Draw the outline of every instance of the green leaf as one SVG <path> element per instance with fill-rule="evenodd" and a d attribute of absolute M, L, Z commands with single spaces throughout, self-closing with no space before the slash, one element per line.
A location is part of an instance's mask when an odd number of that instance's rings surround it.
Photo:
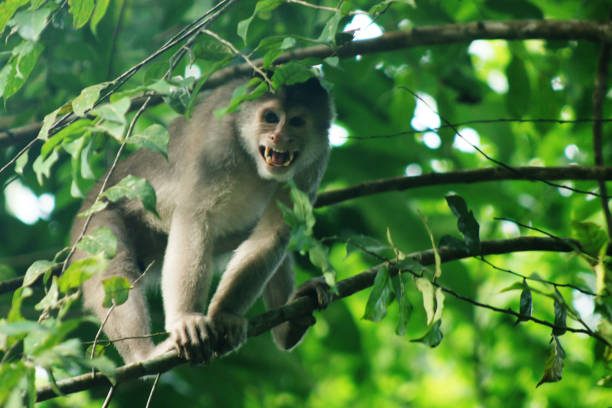
<path fill-rule="evenodd" d="M 517 319 L 516 324 L 517 324 L 521 321 L 527 321 L 531 317 L 532 309 L 532 294 L 528 284 L 524 278 L 522 285 L 523 288 L 521 293 L 520 300 L 519 311 L 520 315 Z"/>
<path fill-rule="evenodd" d="M 51 12 L 51 8 L 42 8 L 44 9 L 32 10 L 26 10 L 18 12 L 11 21 L 11 23 L 18 27 L 18 34 L 25 40 L 38 41 L 40 35 L 46 26 L 48 17 Z"/>
<path fill-rule="evenodd" d="M 48 139 L 48 133 L 51 127 L 55 122 L 57 116 L 61 108 L 58 108 L 44 117 L 42 126 L 37 136 L 38 139 L 45 141 Z"/>
<path fill-rule="evenodd" d="M 99 97 L 101 91 L 108 86 L 107 82 L 94 85 L 85 88 L 81 91 L 80 95 L 75 98 L 72 102 L 73 113 L 78 116 L 83 117 L 88 110 L 92 108 L 97 101 Z"/>
<path fill-rule="evenodd" d="M 427 326 L 431 325 L 434 321 L 434 318 L 436 314 L 435 303 L 434 287 L 432 283 L 426 278 L 420 278 L 416 279 L 416 288 L 421 292 L 423 301 L 423 305 L 427 318 Z"/>
<path fill-rule="evenodd" d="M 146 179 L 128 175 L 115 185 L 111 187 L 103 193 L 103 196 L 113 202 L 116 202 L 123 198 L 132 199 L 139 199 L 142 203 L 145 209 L 159 217 L 156 210 L 156 196 L 155 191 L 151 185 Z"/>
<path fill-rule="evenodd" d="M 552 347 L 547 359 L 545 367 L 543 376 L 536 386 L 537 387 L 544 383 L 551 382 L 559 382 L 562 378 L 562 373 L 564 364 L 563 360 L 565 357 L 565 352 L 558 339 L 556 336 L 553 336 L 551 341 Z"/>
<path fill-rule="evenodd" d="M 412 313 L 413 307 L 406 293 L 407 291 L 406 287 L 410 284 L 412 279 L 410 275 L 397 273 L 391 279 L 391 285 L 398 303 L 399 311 L 399 316 L 395 331 L 396 334 L 401 336 L 405 334 Z"/>
<path fill-rule="evenodd" d="M 445 198 L 449 207 L 453 213 L 458 219 L 458 229 L 463 234 L 465 243 L 468 249 L 473 253 L 480 253 L 479 225 L 474 216 L 473 212 L 469 210 L 465 201 L 463 198 L 457 195 L 447 195 Z"/>
<path fill-rule="evenodd" d="M 24 318 L 21 313 L 21 307 L 24 299 L 30 297 L 32 294 L 32 289 L 28 287 L 21 287 L 14 291 L 11 302 L 11 306 L 7 318 L 9 322 L 15 322 L 23 320 Z"/>
<path fill-rule="evenodd" d="M 249 27 L 251 23 L 255 17 L 254 13 L 253 15 L 246 19 L 239 22 L 238 21 L 237 28 L 237 34 L 243 41 L 245 45 L 247 42 L 247 35 Z"/>
<path fill-rule="evenodd" d="M 89 20 L 93 13 L 95 4 L 93 0 L 69 0 L 69 4 L 70 6 L 69 11 L 73 16 L 73 24 L 76 29 L 80 28 L 84 26 Z"/>
<path fill-rule="evenodd" d="M 441 324 L 441 320 L 437 320 L 433 325 L 431 325 L 424 336 L 420 338 L 411 340 L 413 342 L 419 342 L 427 345 L 432 348 L 436 347 L 442 342 L 443 334 L 440 328 Z"/>
<path fill-rule="evenodd" d="M 0 35 L 3 33 L 6 26 L 9 21 L 20 7 L 27 4 L 30 1 L 26 0 L 7 0 L 0 2 Z"/>
<path fill-rule="evenodd" d="M 113 304 L 117 306 L 122 304 L 126 302 L 128 298 L 129 292 L 131 286 L 129 280 L 124 277 L 116 276 L 103 280 L 102 282 L 105 292 L 105 296 L 102 305 L 103 307 L 108 308 L 112 306 Z"/>
<path fill-rule="evenodd" d="M 580 243 L 582 250 L 596 259 L 599 259 L 601 252 L 608 246 L 609 238 L 605 230 L 597 224 L 590 222 L 572 221 L 571 224 L 573 234 Z"/>
<path fill-rule="evenodd" d="M 141 147 L 147 148 L 152 151 L 160 153 L 167 158 L 167 150 L 170 136 L 169 133 L 165 127 L 158 124 L 153 124 L 145 129 L 144 131 L 134 134 L 128 138 L 128 143 Z"/>
<path fill-rule="evenodd" d="M 33 163 L 33 169 L 36 175 L 38 183 L 41 185 L 43 184 L 43 178 L 49 178 L 51 168 L 59 158 L 59 155 L 56 150 L 53 150 L 51 154 L 44 160 L 42 154 L 37 157 Z"/>
<path fill-rule="evenodd" d="M 94 255 L 100 254 L 107 258 L 112 258 L 116 255 L 117 245 L 117 240 L 114 234 L 108 227 L 102 226 L 90 234 L 85 235 L 77 245 L 78 248 L 91 254 Z"/>
<path fill-rule="evenodd" d="M 95 37 L 97 35 L 97 27 L 99 23 L 102 19 L 106 13 L 110 0 L 96 0 L 95 8 L 91 17 L 90 24 L 90 28 Z"/>
<path fill-rule="evenodd" d="M 14 168 L 15 173 L 19 175 L 23 175 L 23 171 L 29 160 L 29 149 L 22 154 L 18 157 L 15 163 L 15 170 Z"/>
<path fill-rule="evenodd" d="M 208 61 L 217 61 L 225 58 L 229 56 L 233 57 L 232 52 L 224 45 L 220 43 L 215 39 L 208 36 L 200 38 L 193 48 L 193 56 L 197 59 L 202 59 Z M 167 71 L 167 62 L 165 65 L 165 71 Z"/>
<path fill-rule="evenodd" d="M 103 119 L 108 121 L 122 124 L 126 124 L 126 114 L 130 107 L 130 98 L 125 97 L 115 102 L 104 104 L 97 107 L 91 110 L 90 112 L 95 115 Z"/>
<path fill-rule="evenodd" d="M 383 266 L 379 269 L 375 278 L 374 284 L 369 296 L 363 318 L 375 322 L 382 320 L 386 315 L 388 305 L 394 300 L 394 294 L 390 283 L 389 272 L 387 268 Z"/>
<path fill-rule="evenodd" d="M 310 68 L 295 61 L 292 61 L 285 64 L 280 65 L 275 71 L 271 79 L 271 81 L 275 89 L 278 89 L 283 86 L 304 82 L 313 77 L 314 75 Z"/>
<path fill-rule="evenodd" d="M 69 125 L 48 139 L 43 145 L 41 149 L 41 155 L 44 159 L 53 151 L 57 150 L 60 146 L 64 146 L 66 151 L 72 154 L 74 151 L 74 146 L 70 146 L 70 143 L 81 137 L 83 133 L 91 129 L 92 120 L 87 119 L 80 119 Z"/>
<path fill-rule="evenodd" d="M 51 286 L 47 290 L 46 294 L 33 308 L 38 311 L 51 309 L 57 307 L 59 304 L 59 292 L 58 279 L 55 275 L 52 280 Z"/>
<path fill-rule="evenodd" d="M 12 55 L 8 62 L 0 72 L 0 95 L 6 100 L 13 95 L 24 85 L 35 66 L 39 56 L 44 48 L 39 42 L 23 41 L 21 44 L 13 48 Z"/>
<path fill-rule="evenodd" d="M 86 217 L 92 214 L 94 214 L 103 210 L 108 206 L 108 202 L 97 200 L 91 206 L 91 207 L 84 211 L 78 214 L 78 217 L 82 217 L 80 218 Z"/>
<path fill-rule="evenodd" d="M 318 39 L 320 41 L 335 44 L 334 42 L 336 35 L 338 31 L 338 26 L 343 16 L 340 10 L 338 10 L 333 17 L 328 19 Z"/>
<path fill-rule="evenodd" d="M 506 69 L 506 76 L 508 80 L 508 91 L 506 95 L 506 106 L 509 114 L 517 118 L 522 118 L 528 111 L 531 98 L 531 93 L 529 77 L 523 61 L 519 58 L 515 54 Z"/>
<path fill-rule="evenodd" d="M 59 288 L 62 293 L 66 293 L 68 290 L 79 287 L 88 279 L 96 273 L 101 271 L 106 267 L 108 260 L 102 256 L 97 256 L 72 262 L 71 264 L 58 279 Z"/>
<path fill-rule="evenodd" d="M 25 274 L 24 279 L 22 285 L 24 287 L 32 285 L 39 277 L 45 274 L 50 273 L 57 264 L 53 262 L 45 260 L 37 260 L 28 268 Z"/>

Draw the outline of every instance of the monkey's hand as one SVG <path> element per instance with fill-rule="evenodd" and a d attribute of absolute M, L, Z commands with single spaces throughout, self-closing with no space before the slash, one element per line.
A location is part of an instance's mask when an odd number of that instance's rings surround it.
<path fill-rule="evenodd" d="M 200 313 L 184 313 L 170 325 L 171 326 L 166 328 L 170 333 L 169 339 L 167 340 L 169 348 L 176 349 L 180 356 L 194 363 L 208 363 L 212 355 L 212 343 L 211 332 L 209 322 L 207 317 Z"/>
<path fill-rule="evenodd" d="M 276 327 L 273 332 L 274 338 L 277 345 L 283 349 L 291 349 L 297 345 L 301 340 L 310 326 L 314 325 L 317 322 L 314 316 L 310 314 L 284 323 Z M 301 297 L 311 297 L 315 302 L 318 310 L 325 309 L 329 304 L 333 298 L 323 277 L 317 277 L 307 281 L 296 289 L 287 302 L 288 304 Z"/>
<path fill-rule="evenodd" d="M 248 321 L 245 317 L 231 313 L 225 312 L 217 312 L 209 316 L 209 325 L 211 332 L 215 339 L 213 347 L 216 355 L 219 356 L 224 355 L 237 349 L 246 342 L 247 336 Z"/>

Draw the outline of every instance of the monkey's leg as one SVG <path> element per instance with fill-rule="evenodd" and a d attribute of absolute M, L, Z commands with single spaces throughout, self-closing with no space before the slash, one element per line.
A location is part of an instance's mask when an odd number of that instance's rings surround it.
<path fill-rule="evenodd" d="M 292 293 L 294 285 L 294 275 L 291 257 L 287 255 L 284 260 L 268 283 L 264 291 L 264 301 L 268 309 L 277 308 L 291 302 L 300 297 L 307 296 L 314 298 L 319 309 L 325 309 L 331 300 L 331 295 L 328 290 L 329 288 L 322 278 L 314 278 L 307 281 Z M 283 323 L 279 325 L 272 330 L 273 338 L 279 348 L 288 350 L 293 348 L 301 341 L 309 327 L 315 324 L 316 320 L 312 314 Z"/>
<path fill-rule="evenodd" d="M 135 260 L 131 244 L 128 239 L 128 234 L 120 216 L 112 211 L 106 211 L 97 215 L 93 218 L 88 231 L 94 231 L 100 226 L 105 226 L 111 229 L 117 239 L 117 253 L 103 272 L 95 275 L 83 284 L 84 300 L 84 305 L 95 313 L 102 322 L 106 319 L 103 328 L 105 333 L 110 340 L 117 340 L 113 343 L 127 364 L 144 360 L 152 353 L 154 346 L 150 338 L 146 337 L 150 332 L 149 316 L 142 282 L 129 291 L 128 301 L 116 307 L 109 313 L 110 308 L 104 308 L 102 304 L 104 297 L 103 280 L 115 276 L 122 276 L 132 282 L 139 276 L 140 272 Z M 74 260 L 86 258 L 90 255 L 81 251 L 76 251 Z M 142 337 L 128 340 L 120 340 L 121 338 Z"/>

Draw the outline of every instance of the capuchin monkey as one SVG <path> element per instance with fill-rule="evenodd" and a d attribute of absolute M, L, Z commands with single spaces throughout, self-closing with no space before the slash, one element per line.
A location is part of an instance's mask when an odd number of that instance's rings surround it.
<path fill-rule="evenodd" d="M 291 259 L 285 253 L 291 231 L 284 221 L 278 202 L 290 206 L 289 189 L 283 186 L 290 179 L 314 201 L 329 155 L 328 131 L 333 114 L 332 102 L 317 79 L 312 78 L 306 82 L 284 87 L 276 92 L 242 104 L 239 111 L 218 117 L 213 112 L 227 106 L 235 89 L 248 81 L 243 79 L 230 82 L 214 91 L 196 108 L 191 119 L 180 118 L 171 124 L 167 161 L 161 154 L 142 149 L 122 161 L 113 173 L 109 185 L 113 185 L 129 174 L 147 179 L 156 190 L 158 217 L 145 210 L 138 200 L 123 200 L 94 215 L 86 231 L 91 233 L 103 225 L 111 229 L 118 241 L 117 253 L 105 270 L 85 282 L 83 286 L 84 304 L 103 321 L 109 312 L 102 305 L 104 292 L 101 281 L 112 276 L 124 276 L 132 283 L 141 275 L 143 266 L 156 259 L 162 259 L 161 286 L 168 339 L 156 346 L 148 337 L 150 321 L 143 284 L 136 284 L 130 291 L 128 300 L 110 313 L 103 328 L 110 340 L 129 338 L 114 343 L 126 363 L 137 362 L 175 350 L 184 358 L 193 362 L 208 362 L 213 354 L 221 355 L 236 349 L 246 341 L 248 320 L 243 315 L 261 294 L 268 309 L 279 307 L 300 296 L 312 296 L 322 309 L 331 299 L 327 287 L 321 278 L 308 281 L 294 292 L 294 277 Z M 312 315 L 281 324 L 272 330 L 275 342 L 281 349 L 290 349 L 298 343 L 314 320 Z M 214 257 L 231 251 L 232 255 L 206 310 Z M 84 218 L 77 218 L 72 230 L 73 243 L 84 227 Z M 99 183 L 84 201 L 83 209 L 90 208 L 99 189 Z M 83 259 L 89 255 L 79 250 L 72 259 Z"/>

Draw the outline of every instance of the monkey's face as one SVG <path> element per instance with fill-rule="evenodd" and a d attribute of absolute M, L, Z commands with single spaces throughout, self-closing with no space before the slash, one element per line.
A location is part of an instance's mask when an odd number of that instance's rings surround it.
<path fill-rule="evenodd" d="M 251 120 L 251 126 L 243 127 L 241 134 L 248 149 L 254 157 L 259 175 L 263 178 L 284 181 L 291 179 L 295 173 L 316 159 L 316 150 L 321 150 L 315 145 L 325 143 L 318 140 L 311 112 L 304 107 L 298 106 L 288 108 L 283 106 L 278 99 L 271 99 L 261 103 L 253 113 Z M 324 149 L 319 153 L 324 155 Z"/>

